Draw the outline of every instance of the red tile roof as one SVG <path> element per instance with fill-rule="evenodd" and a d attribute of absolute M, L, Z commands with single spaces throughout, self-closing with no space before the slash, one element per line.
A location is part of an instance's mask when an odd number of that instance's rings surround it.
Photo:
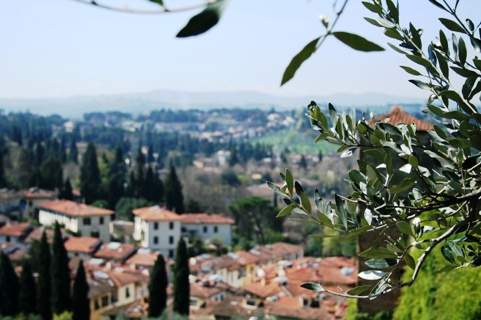
<path fill-rule="evenodd" d="M 258 282 L 254 282 L 242 286 L 242 289 L 251 294 L 262 299 L 264 299 L 270 296 L 272 296 L 277 295 L 283 292 L 282 288 L 280 286 L 279 282 L 272 281 L 272 282 L 266 284 L 262 284 L 264 283 L 260 281 Z"/>
<path fill-rule="evenodd" d="M 101 240 L 97 238 L 87 237 L 69 237 L 64 243 L 64 244 L 66 251 L 71 252 L 92 253 L 99 247 L 102 242 Z"/>
<path fill-rule="evenodd" d="M 390 113 L 376 118 L 377 120 L 384 121 L 387 119 L 390 119 L 386 122 L 395 126 L 400 123 L 411 124 L 415 123 L 417 131 L 424 131 L 433 130 L 433 125 L 431 124 L 416 118 L 415 117 L 404 112 L 403 111 L 401 106 L 393 106 Z"/>
<path fill-rule="evenodd" d="M 55 200 L 53 201 L 45 202 L 38 205 L 42 209 L 64 214 L 71 216 L 90 216 L 113 215 L 114 211 L 107 209 L 94 207 L 89 205 L 78 203 L 73 201 L 65 200 Z"/>
<path fill-rule="evenodd" d="M 158 250 L 154 252 L 149 250 L 148 252 L 142 252 L 142 251 L 147 249 L 139 249 L 137 252 L 125 261 L 125 264 L 133 264 L 137 266 L 149 267 L 153 267 L 157 258 L 159 254 Z M 164 258 L 167 262 L 168 258 Z"/>
<path fill-rule="evenodd" d="M 29 199 L 52 199 L 55 197 L 55 193 L 56 192 L 47 190 L 36 188 L 31 188 L 29 189 L 24 191 L 23 194 L 24 198 L 28 200 Z"/>
<path fill-rule="evenodd" d="M 1 227 L 0 228 L 0 235 L 8 236 L 12 236 L 19 237 L 28 235 L 34 228 L 35 227 L 29 224 L 31 223 L 19 223 L 17 224 L 7 224 Z"/>
<path fill-rule="evenodd" d="M 259 257 L 251 253 L 244 251 L 240 250 L 235 252 L 235 256 L 236 254 L 238 257 L 236 260 L 243 266 L 256 263 L 259 261 Z"/>
<path fill-rule="evenodd" d="M 33 230 L 27 237 L 25 241 L 27 243 L 31 243 L 34 241 L 40 241 L 42 236 L 42 233 L 45 232 L 47 237 L 47 241 L 48 243 L 52 243 L 54 231 L 50 229 L 43 227 L 38 227 Z M 61 229 L 62 238 L 65 239 L 71 236 L 62 228 Z"/>
<path fill-rule="evenodd" d="M 233 224 L 236 222 L 231 218 L 218 214 L 194 213 L 193 213 L 188 213 L 190 214 L 184 214 L 180 215 L 182 223 L 189 224 Z"/>
<path fill-rule="evenodd" d="M 210 283 L 204 285 L 204 283 L 198 282 L 193 282 L 195 283 L 190 283 L 190 296 L 192 297 L 196 297 L 204 299 L 208 299 L 213 296 L 221 292 L 226 290 L 226 286 L 224 285 L 217 285 L 214 283 Z"/>
<path fill-rule="evenodd" d="M 114 242 L 104 243 L 101 247 L 94 255 L 97 258 L 108 259 L 119 260 L 123 260 L 128 258 L 134 253 L 136 249 L 135 245 L 131 244 L 122 244 Z"/>
<path fill-rule="evenodd" d="M 152 207 L 146 207 L 140 208 L 133 210 L 133 214 L 139 216 L 142 220 L 151 221 L 176 221 L 181 220 L 181 216 L 176 213 L 159 206 L 154 206 Z"/>

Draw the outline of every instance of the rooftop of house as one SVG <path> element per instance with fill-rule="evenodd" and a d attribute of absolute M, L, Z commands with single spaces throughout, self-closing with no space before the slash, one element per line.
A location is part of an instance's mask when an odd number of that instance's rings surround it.
<path fill-rule="evenodd" d="M 99 238 L 85 237 L 69 237 L 64 243 L 65 248 L 67 252 L 92 253 L 98 249 L 103 242 Z"/>
<path fill-rule="evenodd" d="M 0 226 L 0 235 L 5 236 L 11 236 L 18 237 L 27 236 L 34 228 L 34 226 L 29 223 L 19 223 L 15 224 L 6 224 L 2 226 Z"/>
<path fill-rule="evenodd" d="M 158 206 L 153 206 L 151 207 L 144 207 L 136 209 L 132 211 L 134 215 L 139 216 L 142 220 L 151 221 L 177 221 L 181 220 L 181 216 L 174 212 L 166 209 L 166 208 Z"/>
<path fill-rule="evenodd" d="M 222 292 L 227 290 L 229 287 L 227 284 L 209 279 L 197 279 L 199 280 L 190 284 L 190 296 L 199 298 L 204 299 L 208 299 Z"/>
<path fill-rule="evenodd" d="M 46 190 L 37 188 L 38 187 L 34 187 L 24 191 L 23 192 L 24 199 L 28 200 L 41 199 L 52 199 L 55 197 L 56 193 L 55 191 Z"/>
<path fill-rule="evenodd" d="M 120 261 L 126 260 L 135 253 L 136 249 L 135 244 L 123 244 L 116 242 L 111 242 L 109 243 L 104 243 L 94 255 L 97 258 L 106 259 L 110 259 Z"/>
<path fill-rule="evenodd" d="M 48 243 L 52 243 L 54 232 L 53 230 L 42 226 L 36 228 L 31 232 L 30 233 L 25 240 L 26 243 L 31 243 L 34 241 L 40 241 L 43 233 L 44 232 L 46 233 L 47 241 Z M 61 229 L 61 233 L 64 240 L 70 237 L 70 236 L 62 227 Z"/>
<path fill-rule="evenodd" d="M 156 251 L 152 251 L 149 249 L 141 248 L 140 247 L 135 254 L 128 258 L 125 262 L 126 265 L 133 265 L 143 267 L 153 267 L 158 256 L 160 252 Z M 168 258 L 164 258 L 167 262 Z"/>
<path fill-rule="evenodd" d="M 107 215 L 113 215 L 115 212 L 111 210 L 92 206 L 67 200 L 56 200 L 52 201 L 46 202 L 39 204 L 40 209 L 42 209 L 54 212 L 76 217 L 102 216 Z"/>
<path fill-rule="evenodd" d="M 427 122 L 421 120 L 403 111 L 401 106 L 393 106 L 390 113 L 382 116 L 376 117 L 376 120 L 384 121 L 390 124 L 395 125 L 400 123 L 411 124 L 415 123 L 417 131 L 424 131 L 433 130 L 433 125 Z"/>
<path fill-rule="evenodd" d="M 232 218 L 224 216 L 220 214 L 195 213 L 185 213 L 180 216 L 181 218 L 181 222 L 184 224 L 234 224 L 235 222 Z"/>
<path fill-rule="evenodd" d="M 0 242 L 0 251 L 3 251 L 9 258 L 12 262 L 19 262 L 24 260 L 28 258 L 29 256 L 27 252 L 27 247 L 24 245 L 19 243 L 7 242 Z"/>

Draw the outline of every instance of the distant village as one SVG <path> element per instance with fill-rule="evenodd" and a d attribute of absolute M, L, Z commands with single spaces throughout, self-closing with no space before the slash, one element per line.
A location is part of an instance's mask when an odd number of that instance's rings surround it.
<path fill-rule="evenodd" d="M 21 260 L 29 258 L 29 249 L 33 242 L 38 241 L 44 231 L 51 242 L 53 234 L 52 225 L 56 221 L 65 227 L 62 236 L 70 261 L 70 269 L 75 270 L 79 260 L 83 260 L 90 289 L 88 296 L 90 301 L 91 319 L 114 318 L 121 313 L 130 319 L 139 319 L 147 317 L 149 276 L 158 254 L 162 252 L 165 256 L 168 276 L 171 277 L 175 246 L 180 237 L 184 237 L 188 243 L 189 237 L 199 236 L 205 239 L 220 237 L 227 245 L 231 244 L 233 219 L 222 215 L 201 213 L 185 213 L 181 215 L 158 206 L 139 208 L 132 210 L 136 220 L 130 224 L 112 219 L 114 211 L 67 200 L 52 200 L 53 193 L 42 190 L 30 190 L 16 194 L 17 198 L 3 190 L 1 194 L 1 212 L 12 212 L 12 208 L 20 208 L 21 201 L 29 203 L 20 214 L 25 215 L 34 207 L 39 208 L 39 227 L 27 222 L 0 222 L 0 249 L 7 254 L 19 273 Z M 256 246 L 249 251 L 239 250 L 218 256 L 206 253 L 189 258 L 190 276 L 190 319 L 226 319 L 241 317 L 259 316 L 268 319 L 343 319 L 347 301 L 301 288 L 303 282 L 318 281 L 325 286 L 347 290 L 357 282 L 354 259 L 335 257 L 319 259 L 304 256 L 304 246 L 279 242 L 261 246 Z M 111 237 L 117 237 L 120 229 L 124 238 L 136 240 L 122 243 L 110 241 Z M 73 236 L 65 230 L 78 234 L 82 236 Z M 170 285 L 167 292 L 173 293 Z"/>

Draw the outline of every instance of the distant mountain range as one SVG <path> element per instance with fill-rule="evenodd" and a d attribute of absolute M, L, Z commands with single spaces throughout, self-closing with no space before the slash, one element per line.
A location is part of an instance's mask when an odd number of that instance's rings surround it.
<path fill-rule="evenodd" d="M 293 109 L 305 106 L 312 100 L 316 101 L 319 105 L 325 105 L 330 102 L 339 107 L 350 107 L 385 106 L 397 104 L 423 104 L 423 99 L 388 95 L 380 93 L 344 94 L 336 94 L 321 96 L 284 97 L 252 91 L 206 92 L 189 92 L 162 90 L 156 90 L 151 92 L 141 93 L 89 96 L 75 96 L 67 98 L 35 99 L 0 99 L 0 108 L 7 112 L 29 111 L 33 113 L 43 115 L 58 114 L 65 117 L 79 117 L 88 112 L 98 112 L 117 111 L 129 113 L 142 113 L 164 108 L 198 109 L 227 108 L 270 108 Z"/>

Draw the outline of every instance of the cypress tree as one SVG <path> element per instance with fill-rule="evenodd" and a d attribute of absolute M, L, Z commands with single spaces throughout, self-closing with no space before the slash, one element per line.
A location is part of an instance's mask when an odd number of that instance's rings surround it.
<path fill-rule="evenodd" d="M 60 314 L 66 311 L 70 311 L 70 270 L 68 264 L 69 260 L 64 245 L 60 230 L 60 225 L 56 222 L 55 225 L 54 236 L 52 246 L 51 276 L 52 282 L 52 292 L 51 296 L 52 302 L 52 312 L 55 314 Z"/>
<path fill-rule="evenodd" d="M 87 282 L 86 277 L 85 271 L 82 260 L 80 260 L 79 263 L 74 281 L 73 288 L 72 296 L 73 310 L 72 320 L 90 320 L 90 307 L 88 295 L 89 290 L 89 286 Z"/>
<path fill-rule="evenodd" d="M 177 176 L 175 168 L 171 161 L 169 172 L 164 183 L 165 203 L 168 210 L 173 210 L 177 213 L 180 214 L 184 212 L 183 196 L 182 191 L 182 185 L 180 181 Z"/>
<path fill-rule="evenodd" d="M 149 301 L 148 318 L 155 318 L 159 317 L 166 308 L 167 296 L 167 290 L 168 282 L 166 270 L 165 261 L 163 255 L 159 254 L 153 268 L 149 284 Z"/>
<path fill-rule="evenodd" d="M 68 157 L 69 161 L 71 161 L 75 163 L 78 163 L 78 150 L 76 144 L 75 137 L 72 137 L 70 144 Z"/>
<path fill-rule="evenodd" d="M 48 320 L 52 319 L 51 302 L 51 275 L 50 271 L 51 265 L 51 255 L 45 232 L 43 232 L 42 237 L 40 243 L 40 247 L 38 251 L 37 264 L 38 271 L 37 290 L 37 313 L 41 316 L 43 320 Z"/>
<path fill-rule="evenodd" d="M 87 145 L 87 149 L 83 157 L 81 166 L 80 171 L 80 190 L 82 195 L 85 199 L 85 203 L 89 204 L 97 200 L 98 195 L 101 184 L 101 177 L 97 159 L 97 155 L 95 145 L 91 142 Z"/>
<path fill-rule="evenodd" d="M 0 188 L 2 188 L 6 187 L 5 171 L 4 166 L 3 155 L 3 151 L 0 145 Z M 0 137 L 1 139 L 1 135 Z"/>
<path fill-rule="evenodd" d="M 117 146 L 115 157 L 113 163 L 110 165 L 109 172 L 107 188 L 107 197 L 111 208 L 114 208 L 120 199 L 125 193 L 124 186 L 126 171 L 125 164 L 123 158 L 123 153 L 121 148 Z"/>
<path fill-rule="evenodd" d="M 59 196 L 60 199 L 71 200 L 73 200 L 74 196 L 73 195 L 73 189 L 71 185 L 70 180 L 71 179 L 67 178 L 64 183 L 60 193 Z"/>
<path fill-rule="evenodd" d="M 25 315 L 34 314 L 36 313 L 36 283 L 32 271 L 30 264 L 26 259 L 23 264 L 22 271 L 20 277 L 19 310 Z"/>
<path fill-rule="evenodd" d="M 50 155 L 43 161 L 40 167 L 41 184 L 38 186 L 46 189 L 53 190 L 57 188 L 60 189 L 62 188 L 63 180 L 63 173 L 62 166 L 61 162 L 57 156 L 58 155 Z"/>
<path fill-rule="evenodd" d="M 178 242 L 174 267 L 173 274 L 174 296 L 173 311 L 178 313 L 182 315 L 189 315 L 190 293 L 189 273 L 190 273 L 188 261 L 187 249 L 186 244 L 182 237 L 179 242 Z"/>
<path fill-rule="evenodd" d="M 0 251 L 0 316 L 15 316 L 19 310 L 18 306 L 19 290 L 19 283 L 18 278 L 16 274 L 8 256 L 2 251 Z"/>

